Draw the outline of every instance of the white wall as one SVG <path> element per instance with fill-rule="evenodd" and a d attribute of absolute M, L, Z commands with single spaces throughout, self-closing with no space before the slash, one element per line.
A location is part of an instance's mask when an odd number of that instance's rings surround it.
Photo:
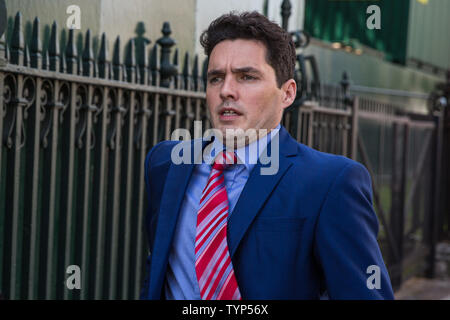
<path fill-rule="evenodd" d="M 176 45 L 173 49 L 178 47 L 179 54 L 182 58 L 186 51 L 191 53 L 195 50 L 194 43 L 195 17 L 194 10 L 196 0 L 122 0 L 102 0 L 100 32 L 106 32 L 110 43 L 110 54 L 111 56 L 116 35 L 120 35 L 122 48 L 127 43 L 129 39 L 136 37 L 136 27 L 138 22 L 144 22 L 146 31 L 143 36 L 151 40 L 151 44 L 147 48 L 147 52 L 162 35 L 161 31 L 164 21 L 170 22 L 172 33 L 170 36 L 176 41 Z"/>

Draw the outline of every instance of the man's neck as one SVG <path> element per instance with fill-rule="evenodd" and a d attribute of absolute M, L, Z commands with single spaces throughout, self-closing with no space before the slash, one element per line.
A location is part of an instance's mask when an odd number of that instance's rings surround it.
<path fill-rule="evenodd" d="M 279 123 L 274 127 L 269 129 L 265 128 L 257 129 L 249 131 L 250 130 L 242 131 L 242 135 L 232 133 L 228 135 L 227 134 L 223 135 L 222 140 L 222 144 L 228 149 L 237 149 L 245 147 L 254 142 L 268 135 L 275 130 L 278 131 L 281 125 Z"/>

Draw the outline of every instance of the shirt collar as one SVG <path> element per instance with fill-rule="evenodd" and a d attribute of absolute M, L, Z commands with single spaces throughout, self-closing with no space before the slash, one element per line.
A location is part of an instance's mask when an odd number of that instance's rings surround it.
<path fill-rule="evenodd" d="M 238 163 L 246 165 L 247 170 L 251 171 L 253 167 L 257 162 L 261 154 L 267 146 L 273 136 L 275 136 L 279 131 L 282 125 L 278 124 L 275 128 L 270 131 L 267 135 L 243 147 L 236 149 L 235 152 L 238 158 Z M 213 139 L 211 150 L 204 155 L 204 162 L 211 165 L 213 163 L 215 156 L 221 151 L 226 149 L 222 142 L 218 139 Z"/>

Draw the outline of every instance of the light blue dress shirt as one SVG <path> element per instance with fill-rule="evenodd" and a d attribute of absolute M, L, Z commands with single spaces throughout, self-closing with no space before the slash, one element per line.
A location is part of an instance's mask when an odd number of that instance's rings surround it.
<path fill-rule="evenodd" d="M 195 244 L 197 215 L 200 199 L 204 188 L 208 180 L 215 152 L 210 153 L 212 154 L 205 155 L 202 163 L 195 165 L 182 205 L 169 257 L 165 285 L 165 298 L 169 300 L 201 300 L 200 292 L 195 269 Z M 224 172 L 225 185 L 229 201 L 229 212 L 228 217 L 231 215 L 240 195 L 249 176 L 260 155 L 272 137 L 277 134 L 281 126 L 279 124 L 266 137 L 255 141 L 244 147 L 235 150 L 239 164 L 228 167 Z M 214 139 L 211 151 L 224 149 L 221 141 Z"/>

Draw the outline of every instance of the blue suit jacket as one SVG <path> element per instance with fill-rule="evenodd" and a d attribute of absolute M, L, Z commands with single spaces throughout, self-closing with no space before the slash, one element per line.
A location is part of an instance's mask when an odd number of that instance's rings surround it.
<path fill-rule="evenodd" d="M 253 169 L 228 222 L 227 240 L 238 284 L 243 299 L 318 299 L 325 291 L 330 299 L 393 299 L 391 283 L 377 241 L 378 223 L 372 204 L 371 180 L 367 170 L 359 163 L 344 157 L 320 152 L 299 143 L 290 136 L 286 129 L 282 126 L 279 132 L 280 151 L 278 172 L 273 175 L 260 175 L 261 164 L 257 163 Z M 147 260 L 145 281 L 141 293 L 141 299 L 165 299 L 163 290 L 169 254 L 182 202 L 195 164 L 182 164 L 176 165 L 171 162 L 171 150 L 178 141 L 164 141 L 151 148 L 146 161 L 146 182 L 149 204 L 146 220 L 146 229 L 149 242 L 150 254 Z M 379 276 L 379 288 L 369 289 L 367 284 L 369 276 Z M 375 272 L 366 268 L 374 265 L 380 268 Z M 373 277 L 369 283 L 377 284 Z"/>

